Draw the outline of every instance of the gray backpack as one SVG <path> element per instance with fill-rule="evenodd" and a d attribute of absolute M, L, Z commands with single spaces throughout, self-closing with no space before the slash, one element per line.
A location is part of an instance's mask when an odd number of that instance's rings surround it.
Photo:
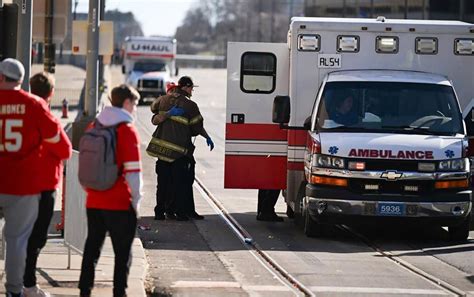
<path fill-rule="evenodd" d="M 84 187 L 95 190 L 102 191 L 109 189 L 114 185 L 119 175 L 120 171 L 117 165 L 116 158 L 117 128 L 121 123 L 111 126 L 105 126 L 96 120 L 93 127 L 84 133 L 80 140 L 79 147 L 79 163 L 78 176 L 80 184 Z"/>

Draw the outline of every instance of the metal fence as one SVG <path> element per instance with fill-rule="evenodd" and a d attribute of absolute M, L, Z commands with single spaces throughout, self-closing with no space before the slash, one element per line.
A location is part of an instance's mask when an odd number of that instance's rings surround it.
<path fill-rule="evenodd" d="M 79 182 L 78 177 L 79 151 L 73 151 L 72 156 L 66 163 L 66 183 L 65 216 L 64 242 L 67 247 L 81 254 L 82 254 L 87 234 L 86 201 L 86 194 Z M 68 267 L 70 267 L 70 258 L 68 262 Z"/>

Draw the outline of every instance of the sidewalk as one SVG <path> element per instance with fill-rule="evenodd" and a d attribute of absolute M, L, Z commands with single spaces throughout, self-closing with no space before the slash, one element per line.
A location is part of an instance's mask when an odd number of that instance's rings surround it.
<path fill-rule="evenodd" d="M 71 250 L 71 256 L 70 267 L 68 267 L 68 248 L 64 245 L 64 241 L 54 229 L 54 226 L 60 221 L 61 203 L 61 196 L 58 192 L 58 199 L 56 200 L 55 211 L 50 227 L 50 238 L 41 252 L 38 262 L 37 278 L 39 286 L 44 290 L 49 292 L 54 296 L 79 296 L 79 290 L 77 289 L 82 258 L 82 256 Z M 110 239 L 108 237 L 104 244 L 99 262 L 96 268 L 96 275 L 95 286 L 91 296 L 112 296 L 114 260 L 114 255 Z M 147 267 L 147 261 L 140 238 L 136 237 L 132 247 L 132 253 L 133 257 L 131 270 L 129 276 L 127 294 L 132 297 L 142 297 L 146 296 L 144 286 Z M 77 110 L 69 111 L 69 119 L 61 119 L 61 110 L 53 107 L 52 112 L 60 120 L 63 127 L 68 123 L 73 121 L 77 114 Z M 0 294 L 5 294 L 4 281 L 5 283 L 4 260 L 0 260 L 0 276 L 1 280 L 0 289 Z M 69 86 L 77 86 L 77 83 L 73 84 L 68 81 L 68 77 L 56 76 L 56 85 Z M 72 67 L 70 66 L 57 65 L 56 68 L 67 67 Z M 75 70 L 78 74 L 83 69 Z"/>

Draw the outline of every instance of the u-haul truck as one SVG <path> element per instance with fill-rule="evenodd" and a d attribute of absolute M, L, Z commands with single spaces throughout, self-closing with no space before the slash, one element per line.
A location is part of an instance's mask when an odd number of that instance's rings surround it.
<path fill-rule="evenodd" d="M 228 47 L 227 109 L 224 183 L 226 188 L 284 189 L 288 215 L 295 218 L 308 236 L 318 236 L 325 224 L 350 222 L 357 219 L 414 221 L 447 226 L 451 240 L 464 240 L 468 237 L 472 210 L 468 137 L 471 112 L 466 112 L 468 128 L 463 120 L 462 110 L 471 111 L 474 94 L 474 25 L 457 21 L 391 20 L 380 17 L 376 19 L 292 18 L 287 43 L 247 43 L 229 42 Z"/>
<path fill-rule="evenodd" d="M 123 47 L 123 60 L 122 71 L 126 77 L 126 83 L 135 87 L 141 95 L 140 101 L 152 100 L 157 97 L 166 93 L 166 84 L 171 81 L 171 77 L 178 72 L 175 64 L 177 48 L 175 39 L 170 37 L 141 37 L 133 36 L 126 38 Z"/>

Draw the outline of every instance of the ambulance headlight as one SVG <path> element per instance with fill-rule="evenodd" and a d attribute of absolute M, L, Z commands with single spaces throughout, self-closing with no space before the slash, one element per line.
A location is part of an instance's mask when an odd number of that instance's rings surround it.
<path fill-rule="evenodd" d="M 399 42 L 398 37 L 388 37 L 378 36 L 376 39 L 376 52 L 381 53 L 397 53 L 398 51 L 398 46 Z"/>
<path fill-rule="evenodd" d="M 474 55 L 474 39 L 455 39 L 455 54 L 460 55 Z"/>
<path fill-rule="evenodd" d="M 437 38 L 416 38 L 415 45 L 416 43 L 416 49 L 415 49 L 417 54 L 436 54 L 437 52 L 438 41 Z"/>
<path fill-rule="evenodd" d="M 319 51 L 320 49 L 320 36 L 318 35 L 308 35 L 300 34 L 302 35 L 298 35 L 298 50 L 301 51 Z"/>
<path fill-rule="evenodd" d="M 337 48 L 338 52 L 358 52 L 359 50 L 359 37 L 357 36 L 338 36 L 337 41 Z"/>
<path fill-rule="evenodd" d="M 337 157 L 330 156 L 326 155 L 317 155 L 312 159 L 314 160 L 312 166 L 314 167 L 335 168 L 343 169 L 345 167 L 344 164 L 344 159 Z"/>
<path fill-rule="evenodd" d="M 464 171 L 468 169 L 466 169 L 467 159 L 465 158 L 461 159 L 456 159 L 440 161 L 438 167 L 440 171 Z"/>

